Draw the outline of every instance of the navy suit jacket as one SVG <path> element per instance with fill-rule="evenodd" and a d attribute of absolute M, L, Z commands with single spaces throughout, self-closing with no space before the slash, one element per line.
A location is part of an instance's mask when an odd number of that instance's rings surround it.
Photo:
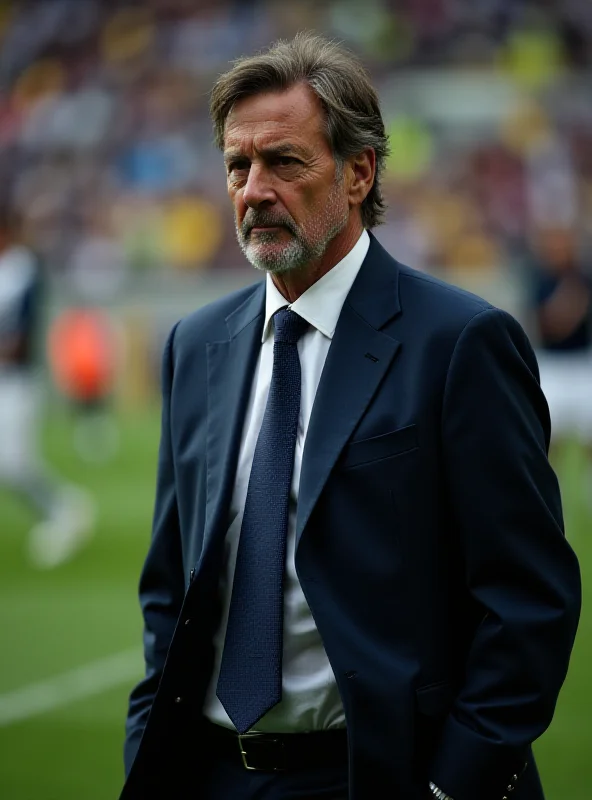
<path fill-rule="evenodd" d="M 424 799 L 431 779 L 456 800 L 501 800 L 515 783 L 514 800 L 540 800 L 543 796 L 529 745 L 548 727 L 567 669 L 580 609 L 580 577 L 576 559 L 564 536 L 558 483 L 546 457 L 551 427 L 534 354 L 521 326 L 509 315 L 475 296 L 396 263 L 372 236 L 370 249 L 342 310 L 317 393 L 304 450 L 297 513 L 296 569 L 336 677 L 346 715 L 350 756 L 350 798 Z M 218 616 L 218 582 L 242 426 L 259 350 L 264 316 L 265 282 L 231 294 L 183 319 L 171 332 L 164 353 L 162 429 L 152 541 L 140 582 L 147 675 L 131 694 L 125 756 L 128 775 L 121 799 L 199 797 L 199 777 L 204 765 L 195 735 L 213 659 L 211 640 Z"/>

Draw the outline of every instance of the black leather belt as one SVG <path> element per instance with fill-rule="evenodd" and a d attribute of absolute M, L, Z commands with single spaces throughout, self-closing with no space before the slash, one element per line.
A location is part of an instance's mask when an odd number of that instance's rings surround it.
<path fill-rule="evenodd" d="M 242 735 L 220 726 L 208 722 L 203 732 L 216 754 L 226 757 L 241 764 L 246 769 L 272 772 L 329 766 L 346 765 L 348 757 L 346 729 L 340 729 L 290 734 L 249 732 Z"/>

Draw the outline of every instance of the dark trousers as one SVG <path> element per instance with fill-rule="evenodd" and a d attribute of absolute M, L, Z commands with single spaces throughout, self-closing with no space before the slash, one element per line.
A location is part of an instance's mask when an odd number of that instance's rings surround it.
<path fill-rule="evenodd" d="M 200 785 L 197 797 L 201 800 L 306 800 L 347 800 L 348 792 L 347 765 L 271 773 L 247 770 L 241 765 L 224 757 L 213 755 L 204 781 L 200 780 Z"/>

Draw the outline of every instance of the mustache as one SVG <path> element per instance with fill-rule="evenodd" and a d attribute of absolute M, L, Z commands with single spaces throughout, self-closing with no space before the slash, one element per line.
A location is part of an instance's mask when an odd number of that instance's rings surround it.
<path fill-rule="evenodd" d="M 276 226 L 285 228 L 294 234 L 298 234 L 298 229 L 293 219 L 287 215 L 283 215 L 270 211 L 256 211 L 250 208 L 246 214 L 240 227 L 242 237 L 246 239 L 253 227 L 269 227 Z"/>

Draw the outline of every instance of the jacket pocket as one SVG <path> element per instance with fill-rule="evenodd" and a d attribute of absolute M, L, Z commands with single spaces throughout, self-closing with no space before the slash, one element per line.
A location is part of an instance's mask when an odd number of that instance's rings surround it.
<path fill-rule="evenodd" d="M 417 426 L 413 424 L 375 437 L 362 440 L 350 442 L 343 452 L 342 461 L 342 467 L 347 468 L 399 455 L 418 448 L 417 432 Z"/>
<path fill-rule="evenodd" d="M 439 682 L 416 689 L 416 701 L 418 713 L 428 716 L 435 716 L 442 715 L 448 712 L 453 702 L 453 693 L 450 684 L 446 682 Z"/>

